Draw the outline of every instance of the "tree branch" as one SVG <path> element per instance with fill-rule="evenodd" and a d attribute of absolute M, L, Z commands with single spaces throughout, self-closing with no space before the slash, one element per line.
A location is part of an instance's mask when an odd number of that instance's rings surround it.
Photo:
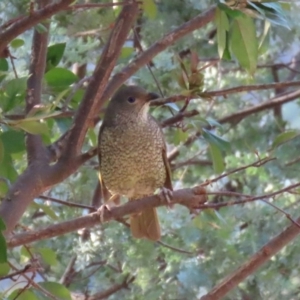
<path fill-rule="evenodd" d="M 264 246 L 257 252 L 247 261 L 238 269 L 224 279 L 218 284 L 207 294 L 202 297 L 201 296 L 201 300 L 216 300 L 221 299 L 230 291 L 236 287 L 245 279 L 256 271 L 260 267 L 269 260 L 272 256 L 276 254 L 282 249 L 289 243 L 295 239 L 300 233 L 300 229 L 296 225 L 292 224 L 280 233 Z M 300 217 L 295 221 L 300 224 Z"/>
<path fill-rule="evenodd" d="M 252 114 L 260 112 L 267 109 L 270 109 L 288 102 L 292 101 L 296 99 L 300 96 L 300 90 L 298 90 L 288 93 L 287 93 L 281 96 L 275 97 L 259 105 L 254 106 L 243 110 L 239 112 L 235 113 L 219 119 L 218 122 L 221 124 L 227 123 L 238 122 L 242 120 L 244 118 Z"/>
<path fill-rule="evenodd" d="M 225 89 L 224 89 L 217 91 L 209 91 L 202 94 L 201 96 L 206 97 L 210 97 L 221 96 L 239 92 L 252 91 L 258 90 L 275 89 L 289 87 L 299 87 L 300 85 L 300 81 L 289 81 L 285 82 L 278 82 L 269 84 L 253 85 L 242 86 Z"/>
<path fill-rule="evenodd" d="M 74 2 L 73 0 L 61 0 L 60 2 L 51 4 L 42 9 L 40 9 L 30 13 L 27 17 L 22 18 L 12 25 L 7 29 L 1 32 L 0 33 L 0 53 L 2 53 L 7 45 L 11 41 L 19 35 L 37 24 L 43 20 L 48 18 L 60 11 L 64 9 Z"/>
<path fill-rule="evenodd" d="M 47 31 L 40 34 L 36 29 L 34 31 L 32 44 L 31 57 L 31 61 L 29 69 L 29 74 L 30 76 L 27 82 L 26 109 L 25 110 L 27 115 L 33 107 L 41 103 L 42 83 L 43 77 L 45 70 L 47 50 L 48 38 L 49 23 L 42 24 L 46 27 Z M 45 162 L 47 161 L 46 156 L 46 150 L 43 144 L 42 139 L 40 135 L 26 134 L 27 138 L 26 139 L 27 154 L 28 164 L 39 161 L 39 164 L 41 161 Z M 39 1 L 40 8 L 43 2 Z"/>
<path fill-rule="evenodd" d="M 7 238 L 8 247 L 13 247 L 33 242 L 39 240 L 45 239 L 64 234 L 75 231 L 82 228 L 93 226 L 100 223 L 100 211 L 82 217 L 46 227 L 46 228 L 35 231 L 23 233 Z M 167 205 L 156 195 L 155 195 L 138 200 L 129 202 L 123 205 L 111 208 L 110 211 L 104 209 L 103 217 L 103 221 L 107 222 L 115 219 L 119 219 L 125 216 L 140 212 L 149 207 L 157 207 Z M 198 206 L 201 203 L 206 202 L 205 189 L 202 187 L 194 187 L 196 188 L 178 190 L 173 192 L 172 204 L 180 204 L 189 208 Z"/>
<path fill-rule="evenodd" d="M 127 275 L 124 280 L 120 284 L 116 284 L 113 286 L 104 291 L 102 291 L 95 293 L 95 294 L 88 297 L 87 296 L 87 300 L 95 300 L 106 299 L 110 296 L 122 289 L 128 289 L 128 285 L 132 283 L 135 279 L 135 277 L 133 276 Z"/>

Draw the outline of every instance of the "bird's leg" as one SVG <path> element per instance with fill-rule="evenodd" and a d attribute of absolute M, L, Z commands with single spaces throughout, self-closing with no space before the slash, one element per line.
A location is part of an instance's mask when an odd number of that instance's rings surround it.
<path fill-rule="evenodd" d="M 110 212 L 111 212 L 111 208 L 115 206 L 119 203 L 120 199 L 120 195 L 116 194 L 114 195 L 112 195 L 107 202 L 108 203 L 103 204 L 98 208 L 97 212 L 99 212 L 100 216 L 100 222 L 103 223 L 104 223 L 104 211 L 107 210 Z"/>
<path fill-rule="evenodd" d="M 173 191 L 167 188 L 163 187 L 160 190 L 160 192 L 158 194 L 159 197 L 162 202 L 167 202 L 167 206 L 170 208 L 172 208 L 173 205 L 171 203 L 173 196 Z"/>

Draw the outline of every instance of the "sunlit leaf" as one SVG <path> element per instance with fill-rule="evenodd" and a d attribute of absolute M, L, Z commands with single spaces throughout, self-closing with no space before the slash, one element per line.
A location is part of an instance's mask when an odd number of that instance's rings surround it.
<path fill-rule="evenodd" d="M 0 277 L 3 276 L 7 275 L 9 273 L 10 269 L 10 267 L 8 263 L 0 263 Z"/>
<path fill-rule="evenodd" d="M 22 129 L 23 130 L 31 134 L 38 135 L 38 134 L 42 134 L 49 135 L 49 131 L 47 125 L 44 123 L 36 121 L 28 121 L 25 119 L 21 121 L 19 121 L 16 123 L 12 124 L 13 127 Z"/>
<path fill-rule="evenodd" d="M 244 15 L 234 19 L 232 26 L 231 33 L 230 43 L 232 51 L 235 56 L 242 67 L 249 71 L 250 74 L 253 74 L 255 72 L 257 64 L 258 48 L 258 42 L 256 36 L 256 32 L 254 23 L 253 19 L 248 16 Z"/>
<path fill-rule="evenodd" d="M 38 31 L 36 32 L 42 33 L 40 34 L 45 33 L 49 30 L 41 23 L 38 23 L 34 28 L 36 28 L 34 29 Z"/>
<path fill-rule="evenodd" d="M 209 151 L 213 162 L 213 166 L 215 173 L 220 174 L 218 173 L 222 173 L 225 169 L 225 165 L 224 163 L 222 154 L 220 150 L 215 144 L 211 143 L 210 145 L 209 143 Z"/>
<path fill-rule="evenodd" d="M 174 134 L 173 141 L 174 144 L 177 145 L 184 141 L 188 138 L 189 134 L 188 132 L 185 132 L 181 130 L 176 130 L 176 133 Z"/>
<path fill-rule="evenodd" d="M 53 266 L 57 265 L 58 261 L 57 262 L 56 254 L 52 249 L 48 248 L 39 248 L 34 251 L 40 254 L 42 258 L 45 263 L 51 266 Z"/>
<path fill-rule="evenodd" d="M 217 37 L 218 49 L 219 57 L 222 58 L 226 47 L 226 39 L 227 35 L 226 33 L 229 29 L 229 21 L 227 16 L 225 12 L 219 8 L 218 9 L 217 7 L 215 16 L 215 20 L 217 27 Z"/>
<path fill-rule="evenodd" d="M 18 39 L 13 39 L 15 40 L 11 41 L 10 45 L 12 48 L 16 48 L 15 49 L 20 47 L 24 45 L 24 40 L 22 39 L 16 38 Z"/>
<path fill-rule="evenodd" d="M 17 289 L 10 294 L 7 299 L 10 300 L 16 300 L 14 299 L 23 300 L 39 300 L 37 296 L 32 292 L 34 291 L 23 289 Z"/>
<path fill-rule="evenodd" d="M 88 131 L 87 135 L 91 144 L 91 146 L 96 147 L 98 142 L 98 137 L 93 128 L 90 128 Z"/>
<path fill-rule="evenodd" d="M 66 287 L 59 283 L 55 282 L 41 282 L 40 285 L 52 294 L 57 297 L 59 297 L 60 300 L 72 300 L 70 292 Z"/>
<path fill-rule="evenodd" d="M 128 58 L 134 51 L 134 48 L 132 47 L 123 47 L 121 51 L 121 53 L 120 57 L 124 59 L 124 58 Z"/>
<path fill-rule="evenodd" d="M 154 19 L 156 17 L 157 13 L 157 8 L 155 3 L 154 0 L 143 0 L 143 8 L 146 15 L 148 17 L 151 19 Z"/>

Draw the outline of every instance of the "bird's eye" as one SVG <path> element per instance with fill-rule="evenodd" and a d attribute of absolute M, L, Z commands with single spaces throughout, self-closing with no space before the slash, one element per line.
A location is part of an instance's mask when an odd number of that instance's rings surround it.
<path fill-rule="evenodd" d="M 129 103 L 134 103 L 136 99 L 134 97 L 130 97 L 127 99 Z"/>

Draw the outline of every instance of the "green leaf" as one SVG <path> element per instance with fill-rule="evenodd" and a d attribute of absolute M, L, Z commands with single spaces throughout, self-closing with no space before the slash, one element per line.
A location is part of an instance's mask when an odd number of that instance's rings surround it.
<path fill-rule="evenodd" d="M 40 285 L 52 294 L 57 297 L 61 300 L 72 300 L 70 292 L 66 287 L 59 283 L 55 282 L 41 282 Z"/>
<path fill-rule="evenodd" d="M 66 43 L 60 43 L 53 45 L 49 46 L 47 50 L 46 65 L 46 72 L 47 72 L 51 69 L 57 66 L 61 60 L 65 51 Z"/>
<path fill-rule="evenodd" d="M 39 204 L 40 207 L 44 213 L 52 219 L 54 220 L 58 220 L 58 216 L 56 215 L 54 211 L 50 206 L 43 204 Z"/>
<path fill-rule="evenodd" d="M 219 8 L 217 7 L 215 16 L 215 20 L 217 27 L 217 37 L 218 49 L 219 57 L 222 58 L 226 47 L 226 39 L 227 35 L 226 33 L 229 29 L 229 21 L 227 16 L 225 12 Z"/>
<path fill-rule="evenodd" d="M 134 51 L 134 48 L 132 47 L 123 47 L 121 51 L 120 57 L 124 59 L 124 58 L 128 58 Z"/>
<path fill-rule="evenodd" d="M 275 138 L 272 144 L 272 148 L 275 148 L 284 143 L 300 135 L 300 132 L 295 130 L 290 130 L 292 131 L 287 131 L 280 134 Z"/>
<path fill-rule="evenodd" d="M 55 213 L 53 209 L 49 206 L 48 205 L 35 202 L 33 202 L 32 201 L 31 206 L 37 208 L 37 209 L 41 209 L 44 213 L 52 219 L 54 220 L 58 220 L 58 216 Z"/>
<path fill-rule="evenodd" d="M 42 258 L 45 263 L 51 266 L 57 265 L 58 263 L 56 256 L 56 254 L 52 249 L 48 248 L 38 248 L 40 249 L 36 249 L 35 253 L 36 252 L 40 254 Z"/>
<path fill-rule="evenodd" d="M 157 13 L 157 8 L 155 3 L 154 0 L 143 0 L 143 9 L 147 17 L 151 18 L 149 19 L 154 19 L 156 17 Z"/>
<path fill-rule="evenodd" d="M 214 172 L 218 174 L 223 172 L 225 168 L 225 165 L 223 159 L 222 154 L 220 150 L 217 146 L 213 144 L 209 144 L 209 150 L 213 163 Z"/>
<path fill-rule="evenodd" d="M 31 254 L 28 250 L 29 248 L 32 253 L 34 252 L 34 249 L 32 248 L 22 246 L 20 249 L 21 264 L 22 263 L 26 262 L 31 258 Z"/>
<path fill-rule="evenodd" d="M 244 15 L 234 19 L 232 26 L 231 31 L 230 45 L 233 53 L 242 67 L 252 74 L 255 72 L 257 64 L 258 48 L 258 42 L 256 36 L 256 32 L 254 23 L 253 19 L 248 16 Z"/>
<path fill-rule="evenodd" d="M 6 153 L 5 153 L 3 161 L 1 165 L 0 172 L 0 176 L 5 178 L 10 182 L 11 182 L 15 181 L 18 176 L 18 174 L 16 171 L 12 162 L 12 159 L 10 155 Z"/>
<path fill-rule="evenodd" d="M 10 269 L 10 267 L 8 263 L 0 263 L 0 277 L 3 276 L 7 275 L 9 273 Z"/>
<path fill-rule="evenodd" d="M 7 299 L 10 300 L 16 300 L 14 299 L 23 300 L 39 300 L 35 294 L 34 294 L 32 290 L 16 289 L 18 290 L 15 290 L 9 295 Z"/>
<path fill-rule="evenodd" d="M 8 69 L 9 69 L 8 63 L 6 59 L 4 58 L 0 58 L 0 82 L 6 77 Z"/>
<path fill-rule="evenodd" d="M 230 143 L 226 140 L 220 137 L 208 130 L 204 128 L 202 128 L 202 132 L 203 136 L 208 143 L 217 146 L 220 150 L 229 151 L 230 151 L 231 147 Z"/>
<path fill-rule="evenodd" d="M 1 180 L 0 183 L 0 198 L 5 197 L 5 196 L 7 193 L 9 189 L 9 187 L 6 182 Z"/>
<path fill-rule="evenodd" d="M 2 162 L 4 155 L 4 146 L 2 141 L 1 140 L 0 138 L 0 164 Z"/>
<path fill-rule="evenodd" d="M 23 130 L 31 134 L 38 135 L 38 134 L 42 134 L 49 135 L 49 131 L 47 126 L 46 123 L 44 123 L 37 121 L 28 121 L 25 119 L 21 121 L 19 121 L 16 123 L 11 124 L 11 126 L 22 129 Z"/>
<path fill-rule="evenodd" d="M 229 16 L 233 18 L 235 18 L 243 15 L 243 13 L 241 11 L 234 9 L 229 8 L 227 5 L 220 3 L 218 4 L 218 8 L 219 8 L 223 11 Z"/>
<path fill-rule="evenodd" d="M 13 153 L 17 153 L 21 152 L 25 150 L 25 136 L 23 132 L 21 132 L 13 130 L 9 130 L 1 134 L 0 135 L 0 140 L 2 141 L 4 148 L 4 152 L 6 152 L 10 154 Z"/>
<path fill-rule="evenodd" d="M 269 21 L 266 20 L 264 25 L 264 29 L 259 39 L 259 42 L 258 51 L 260 55 L 262 51 L 262 47 L 265 41 L 267 35 L 269 31 L 271 25 Z"/>
<path fill-rule="evenodd" d="M 24 45 L 24 40 L 22 39 L 16 38 L 18 39 L 14 39 L 10 44 L 11 47 L 16 49 L 17 48 L 18 48 Z"/>
<path fill-rule="evenodd" d="M 0 263 L 3 263 L 7 262 L 7 249 L 6 242 L 5 238 L 1 232 L 0 233 Z"/>
<path fill-rule="evenodd" d="M 98 137 L 96 133 L 95 132 L 94 128 L 90 128 L 87 133 L 88 139 L 89 137 L 90 144 L 94 147 L 96 147 L 98 142 Z"/>
<path fill-rule="evenodd" d="M 9 68 L 7 60 L 4 58 L 0 58 L 0 71 L 3 72 L 7 72 Z"/>
<path fill-rule="evenodd" d="M 27 79 L 28 78 L 24 77 L 23 78 L 19 78 L 13 79 L 7 82 L 4 88 L 5 96 L 3 103 L 1 104 L 2 106 L 3 111 L 6 112 L 12 109 L 13 108 L 25 98 L 25 95 L 27 83 Z"/>
<path fill-rule="evenodd" d="M 173 141 L 174 145 L 177 145 L 184 141 L 189 137 L 189 133 L 185 131 L 180 130 L 176 130 L 176 132 L 173 138 Z"/>
<path fill-rule="evenodd" d="M 3 220 L 2 219 L 1 217 L 0 219 L 0 231 L 4 231 L 6 228 L 6 226 Z"/>
<path fill-rule="evenodd" d="M 78 78 L 75 74 L 68 70 L 63 68 L 58 68 L 58 67 L 52 69 L 45 74 L 45 79 L 48 85 L 52 88 L 57 91 L 62 91 L 66 89 L 78 80 Z"/>
<path fill-rule="evenodd" d="M 43 34 L 41 33 L 45 33 L 49 30 L 41 23 L 39 23 L 34 27 L 37 32 Z"/>

